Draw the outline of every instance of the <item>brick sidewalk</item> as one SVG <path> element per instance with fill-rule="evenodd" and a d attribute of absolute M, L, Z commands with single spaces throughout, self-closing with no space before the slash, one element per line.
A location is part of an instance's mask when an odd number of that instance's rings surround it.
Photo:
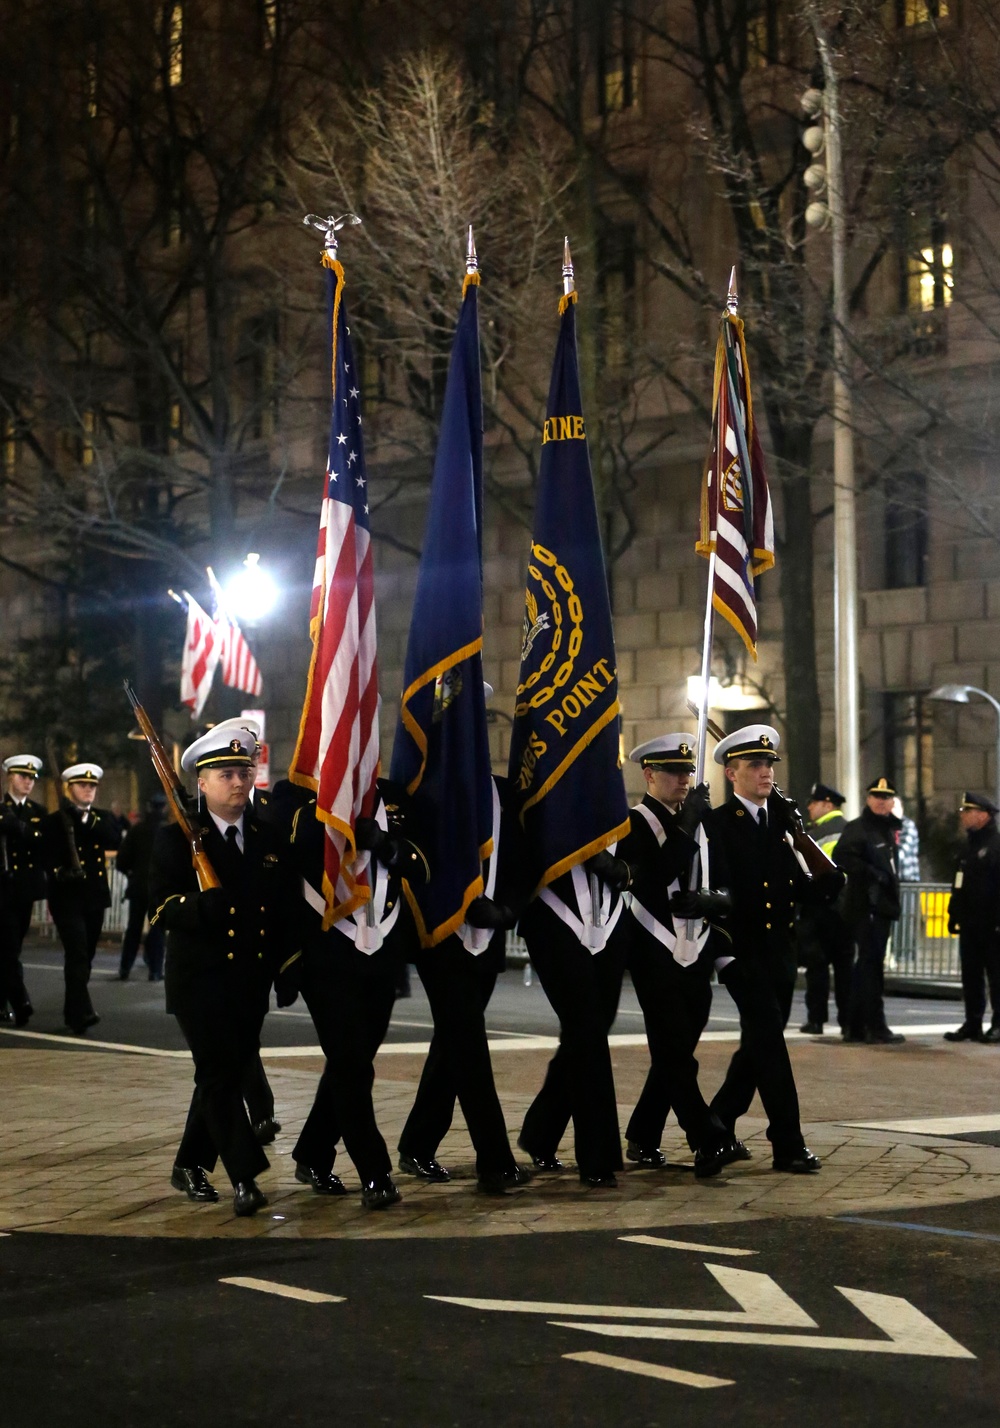
<path fill-rule="evenodd" d="M 815 1216 L 922 1208 L 1000 1195 L 1000 1148 L 941 1137 L 852 1128 L 845 1122 L 988 1113 L 999 1108 L 996 1088 L 1000 1049 L 911 1042 L 904 1048 L 848 1048 L 828 1042 L 791 1047 L 805 1115 L 807 1141 L 825 1162 L 821 1175 L 800 1178 L 773 1174 L 762 1120 L 748 1117 L 740 1126 L 755 1159 L 702 1183 L 688 1171 L 624 1172 L 616 1192 L 582 1190 L 574 1173 L 538 1179 L 525 1190 L 499 1200 L 475 1194 L 472 1150 L 460 1113 L 440 1155 L 456 1174 L 451 1185 L 430 1187 L 400 1175 L 404 1204 L 377 1216 L 361 1210 L 351 1163 L 341 1154 L 337 1166 L 352 1191 L 346 1199 L 322 1199 L 294 1181 L 290 1151 L 312 1098 L 320 1065 L 309 1060 L 267 1060 L 284 1131 L 268 1152 L 273 1166 L 260 1180 L 272 1203 L 250 1221 L 234 1219 L 221 1166 L 214 1179 L 223 1196 L 218 1206 L 194 1206 L 169 1188 L 168 1176 L 190 1093 L 190 1066 L 185 1060 L 103 1052 L 70 1042 L 68 1050 L 0 1049 L 5 1112 L 0 1129 L 0 1229 L 56 1233 L 183 1237 L 372 1238 L 498 1235 L 600 1228 L 621 1230 L 740 1221 L 762 1217 Z M 376 1094 L 380 1123 L 392 1150 L 415 1091 L 421 1058 L 397 1055 L 380 1058 Z M 510 1052 L 495 1058 L 497 1081 L 513 1139 L 547 1059 L 541 1052 Z M 623 1124 L 645 1073 L 645 1052 L 620 1048 L 614 1053 Z M 732 1046 L 702 1046 L 699 1055 L 705 1087 L 717 1085 Z M 671 1124 L 662 1147 L 670 1159 L 691 1162 L 681 1133 Z"/>

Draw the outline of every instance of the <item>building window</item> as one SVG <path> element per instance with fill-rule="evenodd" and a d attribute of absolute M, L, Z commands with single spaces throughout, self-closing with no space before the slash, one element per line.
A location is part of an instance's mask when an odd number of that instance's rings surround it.
<path fill-rule="evenodd" d="M 636 50 L 636 28 L 630 0 L 620 0 L 601 14 L 598 44 L 598 109 L 602 116 L 633 109 L 638 103 L 638 62 Z"/>
<path fill-rule="evenodd" d="M 888 475 L 885 486 L 884 527 L 885 588 L 892 589 L 922 586 L 926 584 L 929 528 L 926 476 L 919 472 L 907 472 Z"/>
<path fill-rule="evenodd" d="M 242 347 L 242 360 L 246 376 L 245 388 L 248 400 L 247 425 L 249 434 L 256 439 L 265 439 L 273 436 L 278 424 L 277 374 L 279 335 L 279 321 L 277 312 L 272 311 L 255 316 L 245 326 Z"/>
<path fill-rule="evenodd" d="M 96 54 L 92 51 L 85 60 L 84 73 L 84 104 L 85 114 L 88 119 L 93 120 L 97 118 L 98 112 L 99 75 Z"/>
<path fill-rule="evenodd" d="M 280 16 L 279 0 L 260 0 L 261 35 L 264 48 L 269 49 L 273 47 L 278 40 Z"/>
<path fill-rule="evenodd" d="M 910 29 L 949 19 L 952 6 L 951 0 L 895 0 L 896 26 L 901 29 Z"/>
<path fill-rule="evenodd" d="M 599 265 L 602 306 L 603 366 L 609 369 L 622 370 L 629 364 L 635 329 L 635 312 L 637 253 L 636 231 L 634 224 L 607 224 L 602 230 L 599 241 Z"/>
<path fill-rule="evenodd" d="M 933 790 L 933 736 L 932 707 L 925 693 L 893 692 L 882 694 L 883 756 L 881 769 L 902 800 L 905 812 L 916 821 L 920 820 Z"/>
<path fill-rule="evenodd" d="M 2 462 L 3 477 L 5 481 L 11 480 L 16 476 L 19 458 L 19 448 L 20 444 L 16 419 L 11 415 L 6 415 L 3 419 L 0 431 L 0 458 Z"/>
<path fill-rule="evenodd" d="M 935 219 L 924 226 L 924 231 L 913 238 L 906 254 L 905 289 L 905 308 L 911 313 L 930 313 L 951 305 L 954 291 L 954 257 L 952 245 L 946 238 L 944 219 Z"/>
<path fill-rule="evenodd" d="M 183 406 L 178 394 L 184 383 L 184 344 L 180 339 L 167 343 L 166 356 L 172 372 L 173 393 L 169 398 L 167 406 L 167 434 L 166 449 L 168 455 L 173 456 L 180 450 L 183 434 Z"/>
<path fill-rule="evenodd" d="M 166 46 L 166 76 L 169 87 L 174 88 L 183 84 L 184 60 L 184 8 L 180 0 L 169 0 L 163 5 L 162 20 L 162 31 Z"/>
<path fill-rule="evenodd" d="M 95 456 L 95 447 L 94 440 L 96 429 L 96 414 L 92 408 L 85 408 L 81 414 L 81 423 L 78 447 L 78 460 L 82 468 L 87 469 L 94 464 Z"/>
<path fill-rule="evenodd" d="M 748 6 L 747 25 L 747 60 L 750 67 L 762 68 L 779 63 L 782 57 L 779 15 L 779 0 L 757 0 Z"/>

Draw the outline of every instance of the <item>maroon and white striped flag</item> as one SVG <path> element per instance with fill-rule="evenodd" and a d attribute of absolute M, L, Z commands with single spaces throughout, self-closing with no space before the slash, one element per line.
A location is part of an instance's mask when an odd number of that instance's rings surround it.
<path fill-rule="evenodd" d="M 325 927 L 349 914 L 371 899 L 367 871 L 369 854 L 357 854 L 354 830 L 357 817 L 374 815 L 379 764 L 378 701 L 374 598 L 368 496 L 356 370 L 342 296 L 344 281 L 342 264 L 324 256 L 328 285 L 333 405 L 310 614 L 313 648 L 298 740 L 289 775 L 292 782 L 316 790 L 316 815 L 326 826 L 324 892 L 326 900 Z"/>
<path fill-rule="evenodd" d="M 262 691 L 262 680 L 259 668 L 252 652 L 237 622 L 226 608 L 221 589 L 210 567 L 207 572 L 213 594 L 216 630 L 220 649 L 219 655 L 224 685 L 258 697 Z"/>
<path fill-rule="evenodd" d="M 774 566 L 773 518 L 762 449 L 754 417 L 742 319 L 728 310 L 723 316 L 716 354 L 713 407 L 713 441 L 702 487 L 700 536 L 695 549 L 704 556 L 716 556 L 712 606 L 738 631 L 756 661 L 757 629 L 755 577 Z M 750 473 L 744 472 L 745 458 L 749 461 Z"/>
<path fill-rule="evenodd" d="M 217 626 L 204 609 L 185 590 L 184 597 L 187 604 L 187 624 L 181 670 L 181 702 L 190 708 L 193 721 L 199 718 L 210 691 L 215 671 L 220 659 L 221 645 Z"/>

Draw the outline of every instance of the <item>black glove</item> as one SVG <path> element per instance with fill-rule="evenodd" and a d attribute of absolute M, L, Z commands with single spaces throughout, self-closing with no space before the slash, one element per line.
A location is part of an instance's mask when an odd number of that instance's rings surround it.
<path fill-rule="evenodd" d="M 821 875 L 815 879 L 817 891 L 820 895 L 822 902 L 833 903 L 845 886 L 847 879 L 846 873 L 839 869 L 835 869 Z"/>
<path fill-rule="evenodd" d="M 294 959 L 284 965 L 275 975 L 274 984 L 277 1004 L 279 1008 L 291 1006 L 297 1000 L 300 990 L 300 980 L 301 956 L 297 953 Z"/>
<path fill-rule="evenodd" d="M 360 817 L 355 822 L 355 843 L 358 850 L 376 851 L 385 839 L 386 835 L 374 818 Z"/>
<path fill-rule="evenodd" d="M 708 783 L 703 783 L 690 789 L 676 818 L 676 826 L 684 835 L 693 840 L 704 817 L 711 810 L 711 798 Z"/>
<path fill-rule="evenodd" d="M 624 891 L 631 884 L 631 870 L 629 864 L 624 860 L 616 857 L 605 849 L 588 860 L 585 865 L 588 872 L 594 874 L 605 882 L 612 888 L 618 891 Z"/>
<path fill-rule="evenodd" d="M 518 919 L 512 909 L 485 896 L 477 896 L 470 904 L 466 913 L 466 922 L 472 927 L 484 929 L 511 929 Z"/>
<path fill-rule="evenodd" d="M 949 912 L 947 928 L 949 935 L 956 936 L 960 933 L 960 926 L 954 916 L 953 917 Z"/>
<path fill-rule="evenodd" d="M 199 919 L 207 932 L 214 934 L 221 934 L 228 930 L 231 924 L 231 916 L 230 909 L 232 905 L 231 894 L 222 888 L 210 888 L 199 893 L 197 905 Z"/>
<path fill-rule="evenodd" d="M 697 889 L 675 893 L 668 904 L 673 918 L 688 919 L 709 919 L 722 916 L 732 908 L 732 899 L 728 890 Z"/>
<path fill-rule="evenodd" d="M 794 799 L 783 794 L 772 791 L 767 800 L 768 814 L 769 821 L 783 833 L 794 833 L 802 824 L 802 816 L 797 804 Z"/>

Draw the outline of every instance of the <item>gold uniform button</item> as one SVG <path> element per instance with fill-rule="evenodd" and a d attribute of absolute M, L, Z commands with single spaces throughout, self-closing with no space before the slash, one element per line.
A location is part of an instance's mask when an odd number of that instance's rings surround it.
<path fill-rule="evenodd" d="M 767 930 L 771 930 L 771 924 L 772 923 L 768 922 L 766 924 L 766 928 Z"/>
<path fill-rule="evenodd" d="M 266 934 L 265 930 L 261 928 L 259 936 L 264 937 Z"/>
<path fill-rule="evenodd" d="M 235 933 L 233 929 L 229 929 L 228 932 L 228 936 L 231 938 L 235 936 Z"/>
<path fill-rule="evenodd" d="M 763 886 L 766 890 L 769 886 L 769 883 L 766 881 L 763 882 Z"/>
<path fill-rule="evenodd" d="M 259 953 L 258 956 L 258 960 L 262 960 L 262 955 L 264 954 Z"/>
<path fill-rule="evenodd" d="M 266 908 L 262 905 L 260 909 L 262 913 L 266 912 Z"/>
<path fill-rule="evenodd" d="M 770 909 L 772 905 L 770 902 L 766 902 L 766 904 L 765 905 L 767 909 Z"/>
<path fill-rule="evenodd" d="M 228 961 L 229 960 L 233 960 L 234 959 L 234 955 L 231 951 L 227 956 Z"/>
<path fill-rule="evenodd" d="M 236 911 L 235 907 L 230 907 L 229 911 L 231 916 L 232 915 L 236 915 Z"/>

